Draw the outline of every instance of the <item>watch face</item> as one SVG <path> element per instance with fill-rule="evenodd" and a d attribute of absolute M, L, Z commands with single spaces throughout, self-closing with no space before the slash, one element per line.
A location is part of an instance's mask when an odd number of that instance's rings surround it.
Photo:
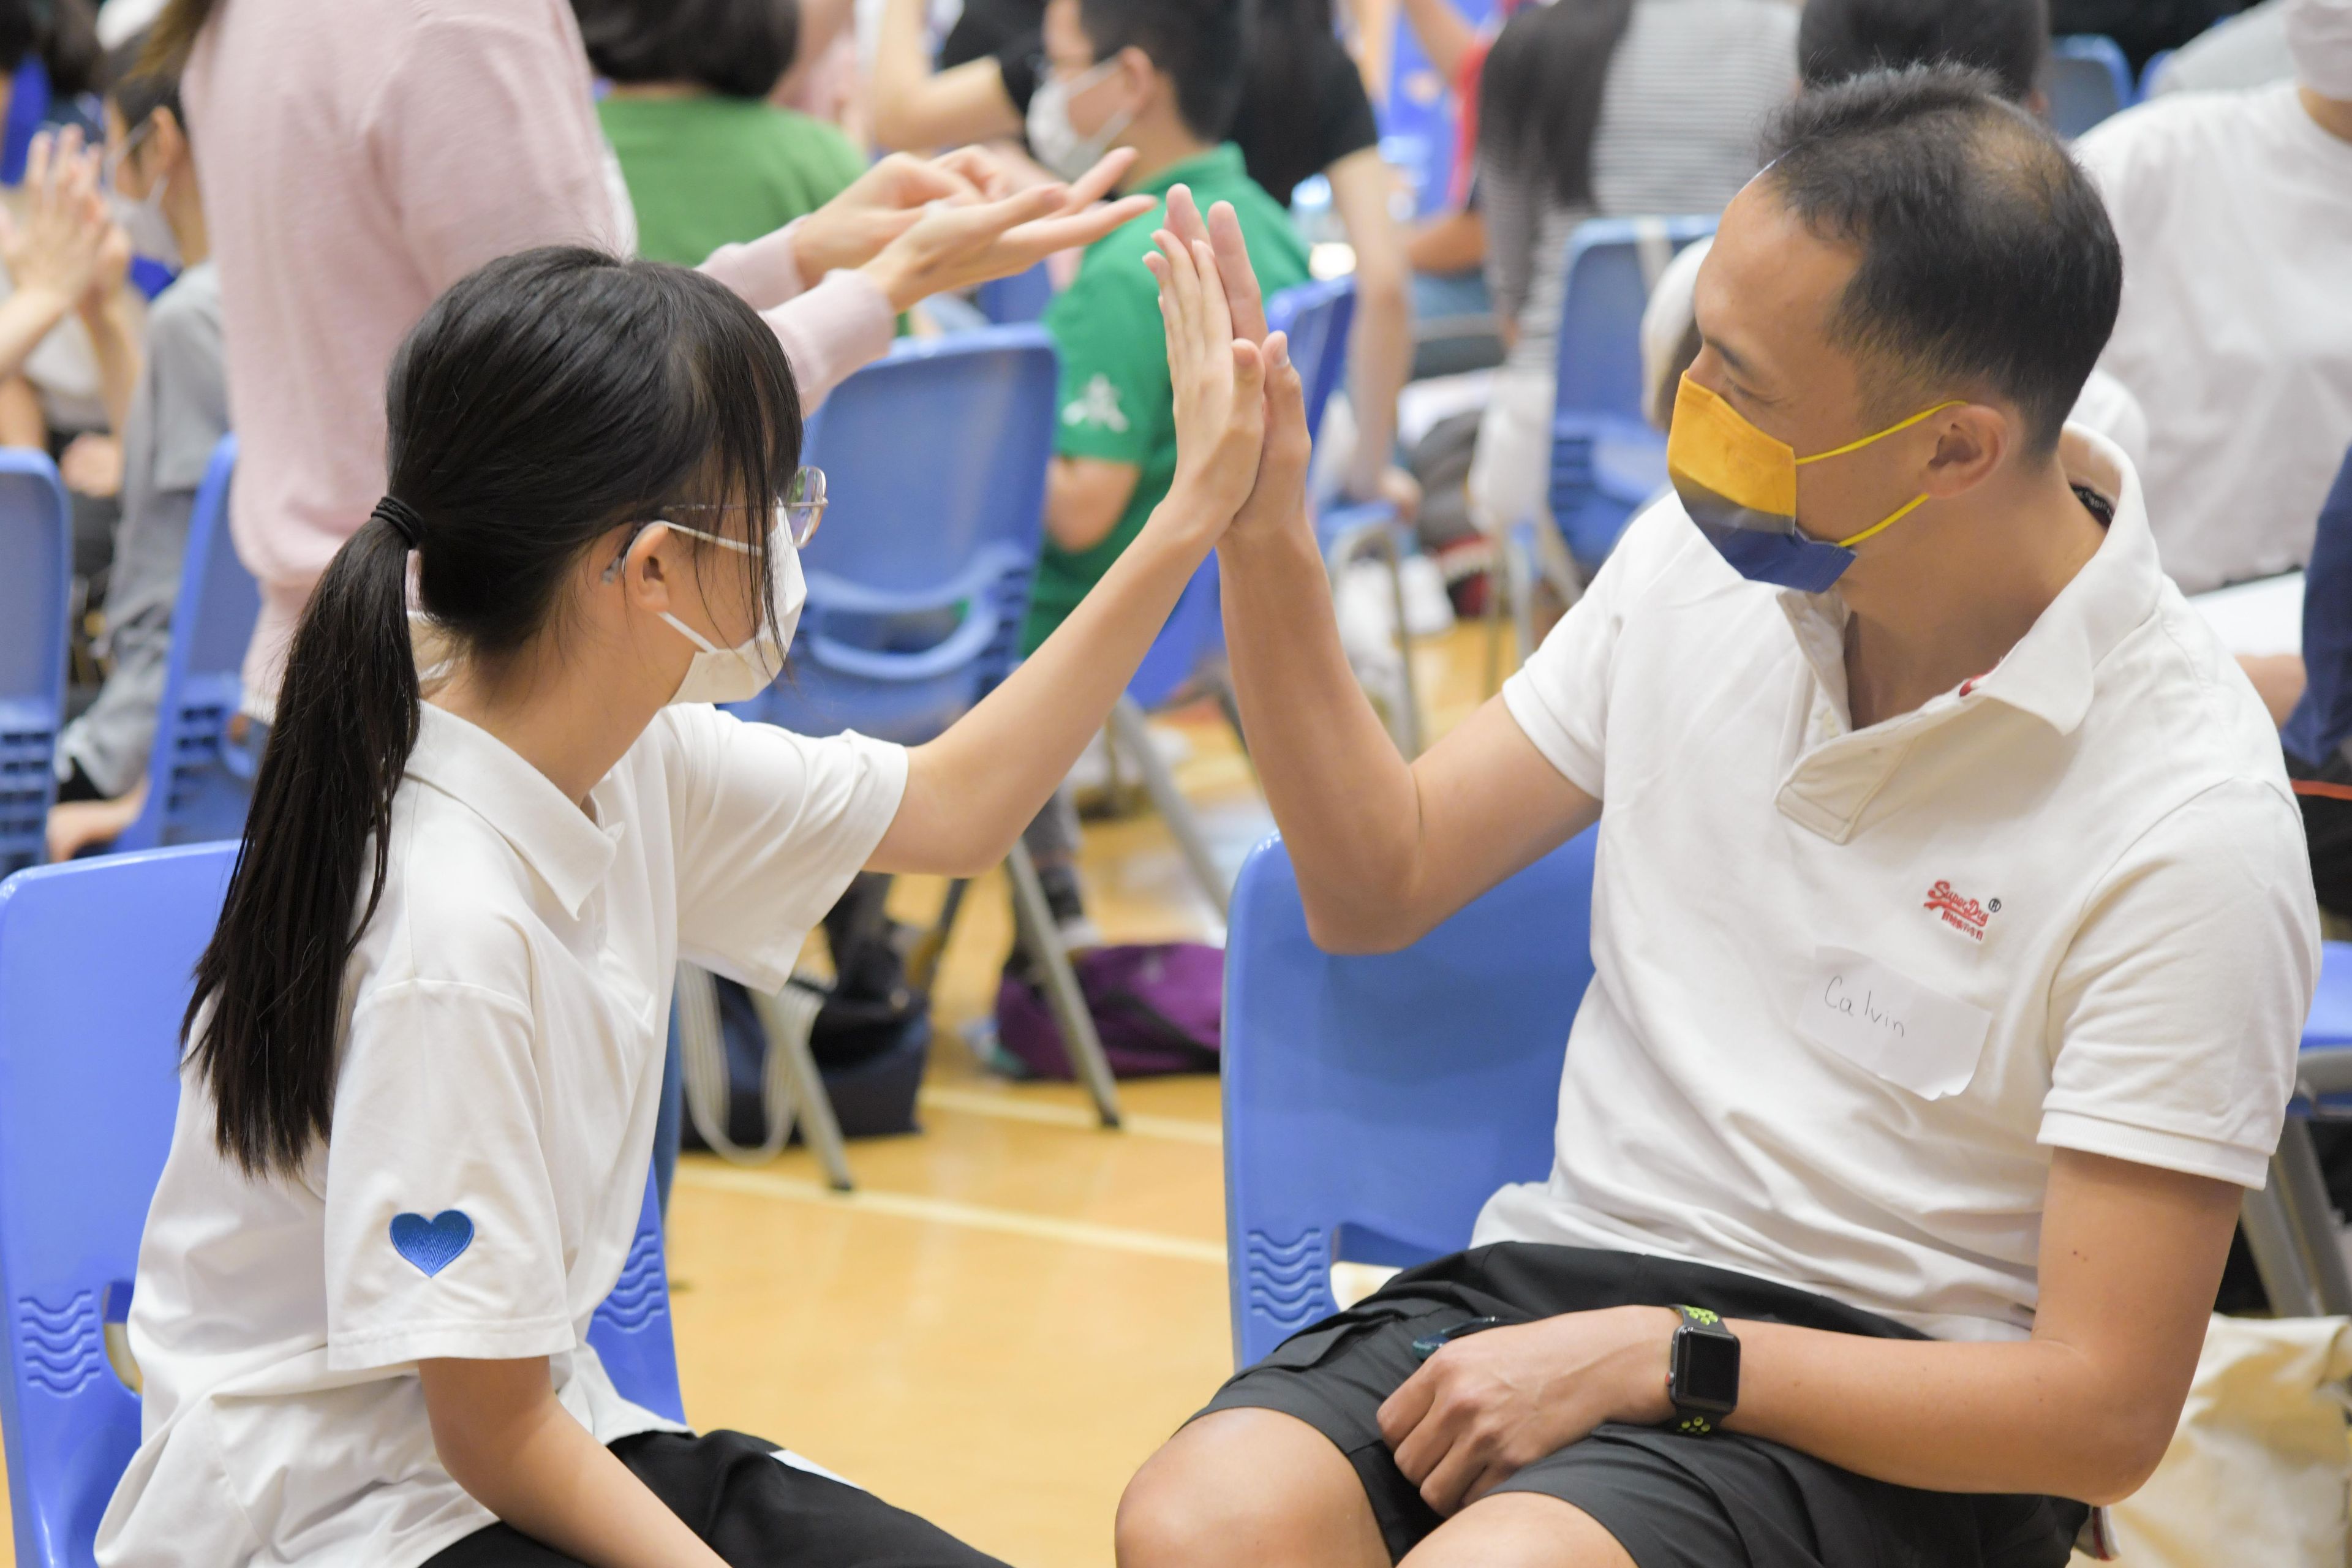
<path fill-rule="evenodd" d="M 1685 1331 L 1678 1333 L 1674 1342 L 1671 1395 L 1677 1405 L 1729 1412 L 1736 1406 L 1738 1395 L 1740 1347 L 1737 1339 L 1728 1334 Z"/>

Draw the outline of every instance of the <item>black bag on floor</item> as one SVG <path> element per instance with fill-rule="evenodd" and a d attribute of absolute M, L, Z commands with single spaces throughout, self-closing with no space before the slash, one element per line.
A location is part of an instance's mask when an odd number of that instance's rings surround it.
<path fill-rule="evenodd" d="M 816 1014 L 809 1027 L 810 1047 L 843 1132 L 851 1138 L 916 1131 L 915 1103 L 932 1037 L 928 993 L 908 984 L 906 972 L 906 928 L 893 924 L 883 911 L 889 879 L 861 874 L 826 918 L 824 925 L 836 973 L 830 985 L 796 976 L 788 985 L 788 1003 L 814 1003 Z M 756 1002 L 745 986 L 713 976 L 726 1075 L 725 1124 L 718 1132 L 739 1148 L 759 1149 L 770 1133 L 769 1039 Z M 682 1142 L 688 1149 L 710 1148 L 691 1112 L 683 1119 Z"/>

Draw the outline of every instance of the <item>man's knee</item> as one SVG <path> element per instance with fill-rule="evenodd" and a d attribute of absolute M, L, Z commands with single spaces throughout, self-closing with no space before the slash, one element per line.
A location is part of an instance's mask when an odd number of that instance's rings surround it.
<path fill-rule="evenodd" d="M 1504 1492 L 1484 1497 L 1450 1519 L 1406 1558 L 1402 1568 L 1637 1568 L 1632 1557 L 1611 1533 L 1581 1510 L 1552 1497 L 1530 1492 Z"/>
<path fill-rule="evenodd" d="M 1346 1458 L 1318 1432 L 1293 1418 L 1265 1410 L 1219 1411 L 1189 1426 L 1155 1454 L 1130 1482 L 1117 1511 L 1116 1540 L 1119 1568 L 1215 1568 L 1227 1563 L 1275 1568 L 1292 1563 L 1373 1568 L 1388 1561 L 1369 1506 Z"/>

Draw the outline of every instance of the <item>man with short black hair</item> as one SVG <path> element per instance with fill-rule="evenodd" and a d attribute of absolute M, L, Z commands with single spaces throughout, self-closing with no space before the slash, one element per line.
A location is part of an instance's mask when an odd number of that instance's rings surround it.
<path fill-rule="evenodd" d="M 2094 1505 L 2130 1494 L 2163 1455 L 2183 1402 L 2240 1205 L 2274 1152 L 2318 957 L 2313 889 L 2274 733 L 2251 687 L 2161 571 L 2131 464 L 2101 438 L 2063 423 L 2116 314 L 2122 263 L 2098 198 L 2051 132 L 1975 73 L 1948 68 L 1869 75 L 1804 97 L 1775 126 L 1769 166 L 1729 205 L 1696 289 L 1703 348 L 1679 390 L 1667 453 L 1675 492 L 1639 516 L 1589 591 L 1497 699 L 1409 765 L 1349 679 L 1299 500 L 1304 421 L 1276 401 L 1256 492 L 1221 546 L 1229 645 L 1244 718 L 1317 941 L 1337 952 L 1394 950 L 1597 820 L 1591 982 L 1567 1049 L 1552 1173 L 1492 1197 L 1466 1251 L 1412 1269 L 1239 1374 L 1131 1483 L 1118 1526 L 1122 1568 L 1367 1568 L 1402 1559 L 1419 1568 L 2062 1568 Z M 1261 327 L 1231 224 L 1212 214 L 1218 265 L 1244 334 Z"/>

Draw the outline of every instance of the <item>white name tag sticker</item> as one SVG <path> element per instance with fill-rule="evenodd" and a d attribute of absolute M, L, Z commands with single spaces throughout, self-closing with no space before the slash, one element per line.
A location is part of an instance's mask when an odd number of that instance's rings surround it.
<path fill-rule="evenodd" d="M 1924 986 L 1872 957 L 1842 948 L 1823 945 L 1816 950 L 1814 971 L 1798 1012 L 1798 1029 L 1807 1039 L 1923 1098 L 1940 1099 L 1961 1092 L 1972 1079 L 1990 1029 L 1990 1012 Z"/>

